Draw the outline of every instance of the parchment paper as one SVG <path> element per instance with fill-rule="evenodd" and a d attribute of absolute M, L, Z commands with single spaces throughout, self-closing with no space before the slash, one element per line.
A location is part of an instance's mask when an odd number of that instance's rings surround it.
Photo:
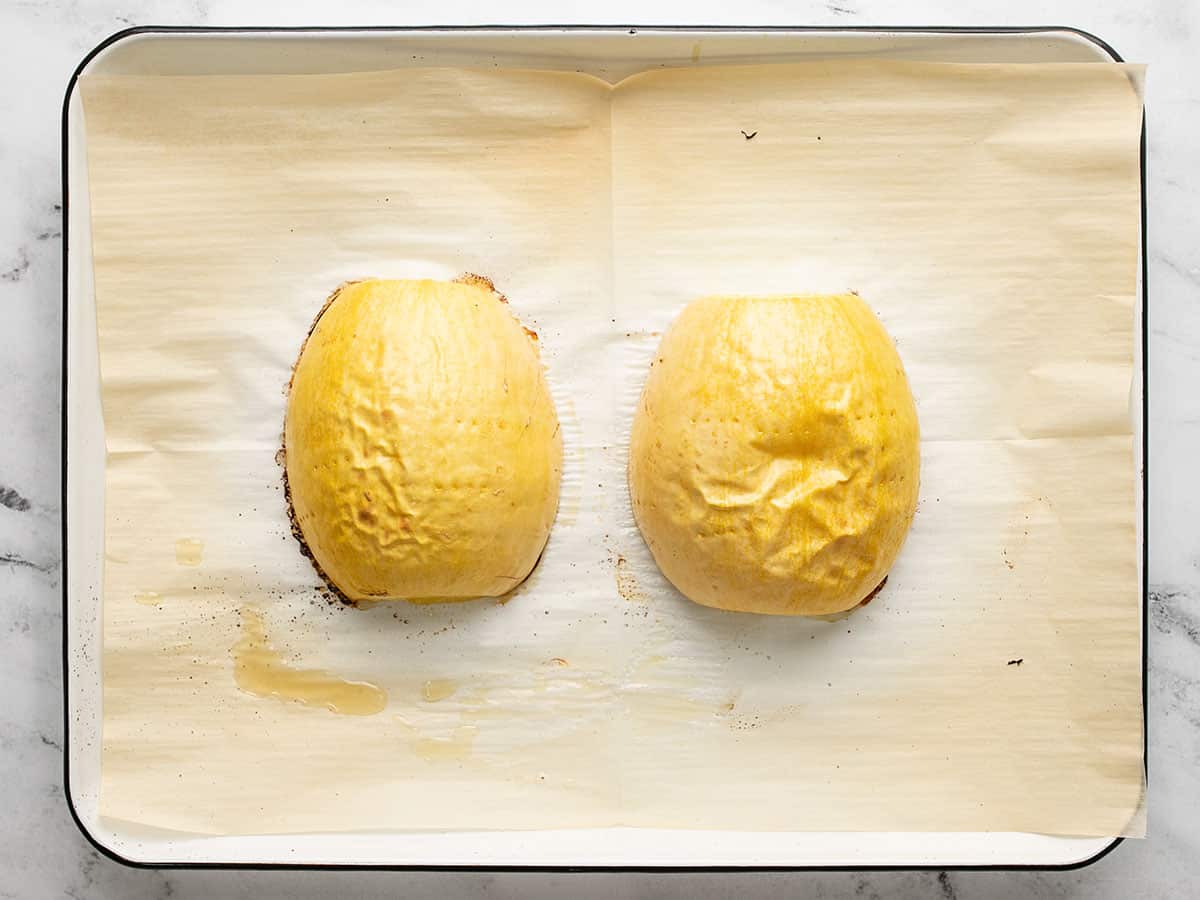
<path fill-rule="evenodd" d="M 118 820 L 201 833 L 632 826 L 766 830 L 1015 830 L 1084 835 L 1143 834 L 1140 636 L 1129 397 L 1137 247 L 1139 70 L 1111 65 L 998 66 L 820 63 L 649 71 L 613 87 L 583 74 L 434 68 L 351 75 L 110 78 L 84 82 L 107 465 L 102 814 Z M 859 290 L 896 338 L 917 398 L 923 434 L 922 496 L 912 532 L 882 594 L 839 623 L 730 614 L 689 604 L 659 576 L 631 520 L 623 472 L 630 416 L 660 333 L 685 302 L 703 294 Z M 288 532 L 276 460 L 286 382 L 304 333 L 331 287 L 348 277 L 452 277 L 467 270 L 492 277 L 540 340 L 564 428 L 567 462 L 561 511 L 541 566 L 507 603 L 343 609 L 318 598 L 316 578 Z M 231 657 L 243 608 L 261 611 L 272 643 L 292 663 L 378 684 L 389 696 L 384 713 L 352 717 L 238 691 Z"/>

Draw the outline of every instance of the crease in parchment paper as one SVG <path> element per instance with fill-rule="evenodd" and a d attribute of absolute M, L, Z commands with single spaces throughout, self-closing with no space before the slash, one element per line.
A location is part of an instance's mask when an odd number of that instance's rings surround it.
<path fill-rule="evenodd" d="M 114 820 L 201 834 L 631 826 L 742 830 L 1025 831 L 1078 835 L 1144 834 L 1139 598 L 1129 400 L 1137 251 L 1141 69 L 1110 64 L 975 66 L 859 61 L 647 71 L 613 87 L 587 75 L 513 70 L 430 69 L 320 76 L 113 77 L 84 79 L 102 390 L 107 443 L 101 814 Z M 858 290 L 895 337 L 916 396 L 923 431 L 922 493 L 911 535 L 885 587 L 871 603 L 838 623 L 721 613 L 686 602 L 658 573 L 631 519 L 624 475 L 629 422 L 659 337 L 686 302 L 703 294 L 841 291 Z M 453 278 L 466 271 L 490 277 L 539 339 L 563 429 L 566 463 L 560 514 L 540 566 L 507 602 L 344 609 L 319 600 L 317 578 L 289 534 L 276 459 L 290 365 L 318 307 L 340 281 L 368 276 Z M 260 610 L 271 643 L 285 661 L 380 686 L 390 704 L 376 716 L 345 716 L 237 691 L 230 656 L 242 608 Z M 178 563 L 176 541 L 198 549 L 200 565 Z"/>

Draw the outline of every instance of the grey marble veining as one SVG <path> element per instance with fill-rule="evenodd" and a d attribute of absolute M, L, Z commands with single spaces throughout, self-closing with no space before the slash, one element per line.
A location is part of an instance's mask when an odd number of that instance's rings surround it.
<path fill-rule="evenodd" d="M 0 898 L 415 897 L 653 897 L 784 896 L 982 900 L 1014 897 L 1185 898 L 1200 892 L 1200 505 L 1200 242 L 1200 3 L 1112 0 L 1045 3 L 914 0 L 901 12 L 881 0 L 843 0 L 786 4 L 745 0 L 733 6 L 711 0 L 660 5 L 648 11 L 636 2 L 492 5 L 448 0 L 430 8 L 376 2 L 239 3 L 234 0 L 21 0 L 0 5 L 0 326 L 0 757 Z M 82 56 L 104 36 L 132 24 L 452 24 L 495 20 L 763 24 L 1069 24 L 1103 36 L 1130 60 L 1148 63 L 1151 406 L 1150 682 L 1150 834 L 1147 840 L 1126 842 L 1098 864 L 1080 871 L 1056 873 L 838 873 L 721 875 L 468 875 L 360 873 L 139 871 L 120 867 L 92 850 L 70 820 L 62 794 L 59 494 L 61 211 L 58 144 L 60 104 L 68 76 Z"/>

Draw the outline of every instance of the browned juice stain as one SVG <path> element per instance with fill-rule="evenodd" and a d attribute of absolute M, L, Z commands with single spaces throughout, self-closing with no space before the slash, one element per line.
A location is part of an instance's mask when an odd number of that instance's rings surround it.
<path fill-rule="evenodd" d="M 232 648 L 235 682 L 241 691 L 261 697 L 270 697 L 326 709 L 339 714 L 364 716 L 379 713 L 388 704 L 385 690 L 367 682 L 349 681 L 322 670 L 295 668 L 287 664 L 269 642 L 261 613 L 251 607 L 241 609 L 241 636 Z"/>
<path fill-rule="evenodd" d="M 868 605 L 879 595 L 888 582 L 888 576 L 885 576 L 879 584 L 858 604 L 846 610 L 829 614 L 811 615 L 805 617 L 831 623 L 841 622 L 859 610 Z"/>
<path fill-rule="evenodd" d="M 162 595 L 157 592 L 151 591 L 136 592 L 133 597 L 136 602 L 143 605 L 152 606 L 159 606 L 163 600 Z"/>
<path fill-rule="evenodd" d="M 177 564 L 187 566 L 198 566 L 202 563 L 204 545 L 200 540 L 192 538 L 181 538 L 176 541 L 176 558 Z"/>
<path fill-rule="evenodd" d="M 410 603 L 416 605 L 431 605 L 467 602 L 481 598 L 461 597 L 415 597 L 411 598 L 395 599 L 390 598 L 374 599 L 365 598 L 353 600 L 351 605 L 357 609 L 365 611 L 381 605 L 389 605 L 393 606 L 405 603 Z"/>
<path fill-rule="evenodd" d="M 446 679 L 432 679 L 424 682 L 421 693 L 423 699 L 427 702 L 437 702 L 445 699 L 453 695 L 457 689 L 457 684 L 453 681 Z"/>

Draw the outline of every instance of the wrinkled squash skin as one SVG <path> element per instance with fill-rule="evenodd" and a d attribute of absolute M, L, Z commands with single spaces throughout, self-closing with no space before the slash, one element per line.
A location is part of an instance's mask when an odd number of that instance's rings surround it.
<path fill-rule="evenodd" d="M 919 429 L 914 401 L 895 345 L 875 315 L 856 294 L 826 296 L 702 298 L 688 306 L 664 337 L 648 377 L 632 426 L 628 480 L 635 519 L 661 571 L 685 596 L 698 603 L 727 610 L 784 615 L 824 615 L 856 607 L 885 578 L 900 551 L 915 512 L 919 485 Z"/>
<path fill-rule="evenodd" d="M 370 280 L 343 284 L 329 300 L 302 349 L 290 386 L 284 430 L 286 476 L 294 523 L 321 573 L 348 600 L 405 599 L 426 602 L 502 596 L 527 578 L 545 546 L 557 509 L 562 467 L 562 443 L 556 414 L 533 335 L 524 330 L 504 300 L 484 278 L 468 278 L 459 282 Z"/>

